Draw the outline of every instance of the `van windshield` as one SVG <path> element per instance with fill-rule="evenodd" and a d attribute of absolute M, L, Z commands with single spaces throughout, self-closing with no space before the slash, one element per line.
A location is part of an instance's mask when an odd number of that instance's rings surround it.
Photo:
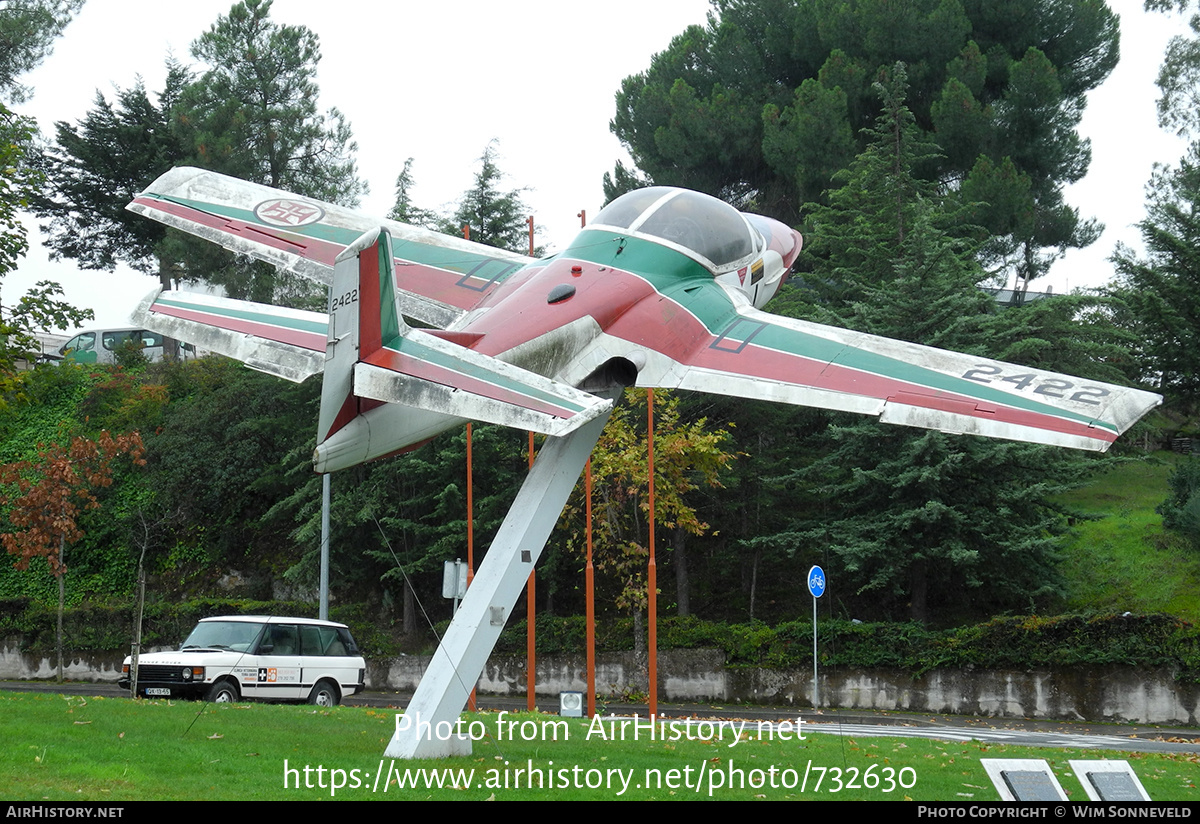
<path fill-rule="evenodd" d="M 263 624 L 240 621 L 206 621 L 198 624 L 181 647 L 182 650 L 195 649 L 215 649 L 230 650 L 242 652 L 249 651 L 257 640 L 264 626 Z"/>

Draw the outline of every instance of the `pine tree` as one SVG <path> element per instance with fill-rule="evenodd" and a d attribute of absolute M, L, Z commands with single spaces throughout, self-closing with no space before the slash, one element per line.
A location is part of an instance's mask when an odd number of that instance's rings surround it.
<path fill-rule="evenodd" d="M 32 90 L 22 85 L 17 78 L 40 64 L 51 52 L 54 40 L 58 37 L 83 5 L 84 0 L 6 0 L 0 11 L 0 99 L 16 103 L 24 102 L 31 96 Z"/>
<path fill-rule="evenodd" d="M 1029 599 L 1058 591 L 1053 534 L 1060 517 L 1045 497 L 1080 470 L 1075 459 L 1043 447 L 885 426 L 859 417 L 834 415 L 814 438 L 826 440 L 823 456 L 796 471 L 795 481 L 823 492 L 827 506 L 794 524 L 792 536 L 801 547 L 828 547 L 830 581 L 842 580 L 886 615 L 905 607 L 914 620 L 927 620 L 935 609 L 974 600 L 985 608 L 1028 604 Z M 812 209 L 814 264 L 806 283 L 814 299 L 809 311 L 815 319 L 893 338 L 962 351 L 989 353 L 994 306 L 977 285 L 986 277 L 972 251 L 947 231 L 957 215 L 946 195 L 913 171 L 936 151 L 917 129 L 912 112 L 904 105 L 904 71 L 897 66 L 888 85 L 876 84 L 884 105 L 865 150 L 836 180 L 843 185 L 829 193 L 829 205 Z"/>
<path fill-rule="evenodd" d="M 1062 188 L 1085 173 L 1091 156 L 1087 142 L 1076 133 L 1086 93 L 1102 82 L 1118 61 L 1118 20 L 1106 3 L 1095 0 L 1010 0 L 1000 3 L 935 0 L 828 2 L 789 0 L 715 0 L 707 25 L 689 27 L 652 59 L 647 69 L 622 81 L 610 128 L 628 149 L 638 171 L 657 183 L 698 189 L 790 223 L 797 221 L 805 202 L 820 200 L 833 175 L 866 146 L 866 132 L 877 109 L 871 85 L 898 60 L 910 65 L 910 104 L 919 130 L 939 143 L 943 154 L 914 170 L 918 177 L 950 184 L 969 202 L 987 202 L 974 219 L 996 239 L 984 252 L 1026 281 L 1046 272 L 1058 249 L 1086 245 L 1095 239 L 1096 227 L 1063 201 Z M 609 181 L 614 187 L 623 172 L 619 168 Z"/>
<path fill-rule="evenodd" d="M 1128 248 L 1119 248 L 1113 259 L 1118 275 L 1117 296 L 1127 305 L 1145 379 L 1152 382 L 1174 402 L 1190 410 L 1200 403 L 1200 198 L 1200 143 L 1195 143 L 1176 168 L 1158 167 L 1148 188 L 1147 216 L 1139 226 L 1148 257 L 1141 259 Z"/>
<path fill-rule="evenodd" d="M 411 225 L 432 228 L 438 226 L 438 218 L 434 212 L 415 206 L 411 199 L 410 190 L 414 184 L 412 173 L 413 157 L 408 157 L 405 162 L 403 168 L 396 181 L 395 188 L 395 199 L 393 207 L 386 217 Z"/>
<path fill-rule="evenodd" d="M 443 229 L 449 234 L 461 234 L 463 226 L 470 226 L 470 240 L 498 248 L 524 254 L 529 253 L 528 226 L 529 209 L 521 199 L 522 189 L 502 191 L 500 187 L 504 175 L 495 162 L 498 152 L 497 143 L 494 139 L 489 143 L 480 159 L 480 166 L 473 187 L 465 192 L 453 217 Z M 542 254 L 541 247 L 535 247 L 534 256 Z"/>
<path fill-rule="evenodd" d="M 355 206 L 367 187 L 358 178 L 350 127 L 336 107 L 323 114 L 317 108 L 319 93 L 315 74 L 321 57 L 318 36 L 306 27 L 277 24 L 270 19 L 271 0 L 247 0 L 236 5 L 192 44 L 192 55 L 209 67 L 181 96 L 177 120 L 194 165 L 320 200 Z M 187 240 L 175 256 L 190 261 L 194 276 L 222 285 L 232 297 L 316 308 L 324 305 L 324 290 L 278 272 L 267 264 L 243 262 L 200 241 Z"/>
<path fill-rule="evenodd" d="M 191 45 L 192 55 L 209 67 L 183 95 L 181 119 L 197 158 L 206 167 L 247 180 L 347 206 L 356 205 L 365 187 L 358 178 L 354 157 L 357 147 L 343 115 L 335 108 L 322 115 L 316 106 L 320 93 L 315 79 L 321 56 L 318 36 L 306 27 L 277 24 L 270 19 L 271 0 L 245 0 L 234 6 Z"/>
<path fill-rule="evenodd" d="M 117 90 L 112 102 L 97 90 L 94 107 L 75 125 L 60 121 L 56 125 L 56 141 L 47 154 L 47 184 L 45 194 L 34 204 L 39 217 L 50 221 L 42 226 L 54 259 L 72 258 L 84 269 L 112 270 L 120 262 L 144 272 L 157 274 L 162 287 L 169 290 L 175 267 L 164 244 L 167 228 L 128 211 L 125 206 L 153 180 L 187 157 L 187 149 L 173 123 L 176 104 L 192 77 L 182 65 L 169 60 L 163 89 L 154 101 L 140 79 L 131 87 Z"/>

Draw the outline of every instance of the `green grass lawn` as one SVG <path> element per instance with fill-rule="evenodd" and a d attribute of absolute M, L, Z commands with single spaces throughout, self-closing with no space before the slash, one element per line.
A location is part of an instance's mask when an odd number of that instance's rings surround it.
<path fill-rule="evenodd" d="M 768 741 L 750 721 L 735 745 L 728 729 L 722 739 L 634 741 L 628 727 L 624 741 L 601 738 L 585 719 L 564 722 L 556 742 L 549 733 L 557 716 L 526 714 L 504 716 L 515 724 L 501 740 L 496 713 L 467 716 L 486 737 L 476 741 L 472 757 L 420 762 L 390 762 L 381 756 L 396 723 L 393 711 L 345 707 L 319 711 L 311 707 L 210 704 L 0 693 L 4 746 L 0 751 L 0 799 L 32 801 L 232 800 L 369 799 L 668 799 L 999 800 L 978 760 L 982 758 L 1046 758 L 1073 800 L 1087 798 L 1066 762 L 1071 758 L 1127 758 L 1154 800 L 1200 800 L 1200 763 L 1195 755 L 1164 755 L 996 746 L 978 743 L 876 738 L 847 739 L 809 732 L 804 740 Z"/>
<path fill-rule="evenodd" d="M 1118 464 L 1086 486 L 1061 496 L 1060 501 L 1080 511 L 1100 517 L 1096 520 L 1078 521 L 1065 545 L 1062 569 L 1068 584 L 1065 610 L 1089 612 L 1162 612 L 1200 623 L 1200 556 L 1178 537 L 1165 532 L 1155 508 L 1168 496 L 1166 477 L 1183 457 L 1162 451 L 1146 459 Z"/>

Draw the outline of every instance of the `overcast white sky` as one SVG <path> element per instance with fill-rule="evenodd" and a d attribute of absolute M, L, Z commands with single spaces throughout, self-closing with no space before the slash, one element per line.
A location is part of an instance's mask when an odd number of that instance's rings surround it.
<path fill-rule="evenodd" d="M 361 211 L 382 216 L 392 205 L 394 181 L 407 157 L 414 157 L 414 201 L 425 208 L 447 209 L 470 184 L 488 141 L 499 139 L 500 165 L 512 187 L 529 187 L 525 198 L 545 233 L 538 241 L 562 249 L 579 226 L 578 211 L 594 214 L 602 202 L 601 176 L 625 153 L 608 129 L 616 89 L 623 77 L 647 68 L 650 58 L 688 25 L 705 21 L 708 0 L 605 0 L 601 3 L 565 3 L 560 0 L 462 0 L 436 10 L 430 2 L 349 0 L 276 0 L 271 16 L 279 22 L 306 25 L 320 36 L 323 55 L 319 77 L 323 108 L 337 106 L 348 118 L 359 146 L 359 171 L 372 189 Z M 1143 215 L 1144 187 L 1154 162 L 1175 163 L 1184 144 L 1156 128 L 1153 81 L 1168 37 L 1185 29 L 1182 18 L 1143 14 L 1140 0 L 1109 0 L 1122 19 L 1122 61 L 1108 81 L 1090 97 L 1082 131 L 1093 142 L 1093 161 L 1088 178 L 1068 191 L 1068 200 L 1108 227 L 1096 246 L 1060 261 L 1045 282 L 1058 290 L 1106 283 L 1112 270 L 1106 260 L 1117 240 L 1137 244 L 1135 224 Z M 156 0 L 89 0 L 47 61 L 23 80 L 36 94 L 20 111 L 36 117 L 47 135 L 57 120 L 76 122 L 91 108 L 97 88 L 111 98 L 113 86 L 128 87 L 140 75 L 153 92 L 161 88 L 167 54 L 190 64 L 189 44 L 231 6 L 230 0 L 203 0 L 166 4 Z M 50 263 L 34 230 L 29 255 L 3 284 L 6 303 L 41 278 L 60 280 L 73 304 L 95 308 L 98 326 L 126 325 L 129 312 L 155 281 L 131 271 L 112 273 L 79 271 L 72 261 Z"/>

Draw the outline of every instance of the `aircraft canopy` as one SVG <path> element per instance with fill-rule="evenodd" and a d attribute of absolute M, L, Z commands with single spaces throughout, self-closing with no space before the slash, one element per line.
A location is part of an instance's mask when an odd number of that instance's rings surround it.
<path fill-rule="evenodd" d="M 747 264 L 760 253 L 765 243 L 760 235 L 736 209 L 720 200 L 698 192 L 667 187 L 649 187 L 630 192 L 615 199 L 597 215 L 592 224 L 630 231 L 669 242 L 687 252 L 717 275 Z"/>

